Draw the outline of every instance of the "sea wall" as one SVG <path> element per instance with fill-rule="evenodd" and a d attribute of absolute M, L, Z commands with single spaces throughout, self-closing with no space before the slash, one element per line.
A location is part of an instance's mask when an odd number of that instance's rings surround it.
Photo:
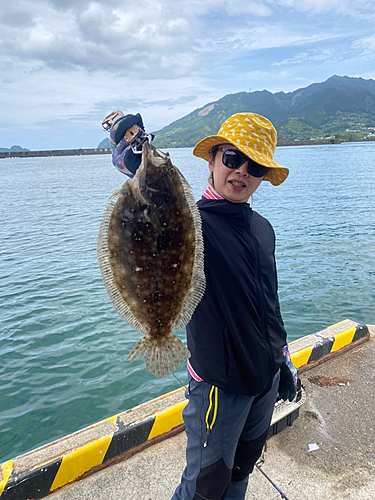
<path fill-rule="evenodd" d="M 338 139 L 324 139 L 318 140 L 306 140 L 284 141 L 278 141 L 277 146 L 295 146 L 312 145 L 316 145 L 335 144 L 339 144 L 342 142 Z"/>
<path fill-rule="evenodd" d="M 92 149 L 82 149 L 60 150 L 53 150 L 31 151 L 14 151 L 0 152 L 0 158 L 14 158 L 37 157 L 67 156 L 93 155 L 104 154 L 111 154 L 111 148 L 94 148 Z"/>
<path fill-rule="evenodd" d="M 60 150 L 25 151 L 14 151 L 0 152 L 0 159 L 13 158 L 38 157 L 65 156 L 93 155 L 104 154 L 111 154 L 111 148 L 93 148 L 91 149 L 82 149 Z M 276 146 L 291 146 L 312 145 L 335 144 L 339 144 L 342 142 L 337 139 L 328 139 L 326 140 L 315 140 L 293 141 L 279 141 Z"/>

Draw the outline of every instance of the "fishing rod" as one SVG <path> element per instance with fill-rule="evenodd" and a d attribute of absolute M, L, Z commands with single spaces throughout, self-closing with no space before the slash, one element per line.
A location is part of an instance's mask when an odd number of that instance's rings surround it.
<path fill-rule="evenodd" d="M 265 463 L 262 461 L 255 464 L 256 467 L 265 477 L 273 486 L 276 489 L 283 499 L 288 500 L 287 496 L 279 489 L 276 485 L 267 475 L 261 468 L 258 464 Z"/>

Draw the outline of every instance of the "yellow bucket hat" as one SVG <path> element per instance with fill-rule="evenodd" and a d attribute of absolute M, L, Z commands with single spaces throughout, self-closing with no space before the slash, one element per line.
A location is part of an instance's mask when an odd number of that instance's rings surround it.
<path fill-rule="evenodd" d="M 210 152 L 213 146 L 230 143 L 255 162 L 270 169 L 265 176 L 263 180 L 269 181 L 275 186 L 281 184 L 287 177 L 289 173 L 289 169 L 280 165 L 273 160 L 273 157 L 277 142 L 277 134 L 276 130 L 270 121 L 262 116 L 254 113 L 236 113 L 226 120 L 220 128 L 217 135 L 213 136 L 209 136 L 197 143 L 193 151 L 194 155 L 208 161 Z"/>

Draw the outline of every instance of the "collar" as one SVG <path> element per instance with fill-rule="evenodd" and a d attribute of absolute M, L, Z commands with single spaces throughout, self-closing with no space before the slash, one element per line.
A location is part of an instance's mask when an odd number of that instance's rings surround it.
<path fill-rule="evenodd" d="M 213 187 L 209 185 L 206 189 L 202 196 L 207 199 L 216 200 L 223 200 L 224 198 L 219 195 L 214 189 Z"/>

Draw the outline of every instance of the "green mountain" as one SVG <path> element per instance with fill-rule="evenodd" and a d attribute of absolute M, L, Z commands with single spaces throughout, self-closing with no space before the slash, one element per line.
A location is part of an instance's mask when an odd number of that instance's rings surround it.
<path fill-rule="evenodd" d="M 279 141 L 286 141 L 320 139 L 334 136 L 342 140 L 354 140 L 375 139 L 375 130 L 370 129 L 375 126 L 375 80 L 358 78 L 333 76 L 322 83 L 316 83 L 289 93 L 280 92 L 272 93 L 266 90 L 253 92 L 243 92 L 227 95 L 217 101 L 209 103 L 156 132 L 153 144 L 157 147 L 192 147 L 200 140 L 208 135 L 215 135 L 223 122 L 235 112 L 253 112 L 268 117 L 277 129 Z"/>

